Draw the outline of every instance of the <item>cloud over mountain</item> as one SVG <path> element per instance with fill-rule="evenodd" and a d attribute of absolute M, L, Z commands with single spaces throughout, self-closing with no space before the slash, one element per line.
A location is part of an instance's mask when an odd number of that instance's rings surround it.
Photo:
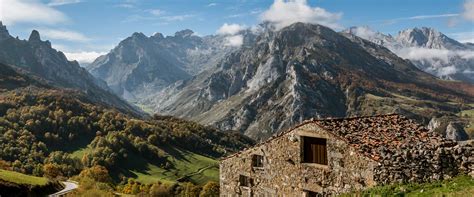
<path fill-rule="evenodd" d="M 225 37 L 226 42 L 225 45 L 228 46 L 238 47 L 242 45 L 243 43 L 243 37 L 242 35 L 238 35 L 239 33 L 240 32 L 246 29 L 247 28 L 243 25 L 235 24 L 231 24 L 225 23 L 215 32 L 219 35 L 223 35 L 227 37 Z"/>
<path fill-rule="evenodd" d="M 333 13 L 319 7 L 312 7 L 308 4 L 306 0 L 275 0 L 269 9 L 265 11 L 259 16 L 262 21 L 267 21 L 273 23 L 277 29 L 280 29 L 296 22 L 301 22 L 315 24 L 319 24 L 327 26 L 334 29 L 340 29 L 341 25 L 337 22 L 342 18 L 342 13 Z"/>
<path fill-rule="evenodd" d="M 225 23 L 217 30 L 217 34 L 226 35 L 234 35 L 238 33 L 238 32 L 243 30 L 244 28 L 245 30 L 245 26 L 237 24 L 229 24 Z"/>
<path fill-rule="evenodd" d="M 64 52 L 64 53 L 69 60 L 75 60 L 82 64 L 87 64 L 91 63 L 98 57 L 106 54 L 105 52 L 87 51 L 83 51 L 79 52 Z"/>

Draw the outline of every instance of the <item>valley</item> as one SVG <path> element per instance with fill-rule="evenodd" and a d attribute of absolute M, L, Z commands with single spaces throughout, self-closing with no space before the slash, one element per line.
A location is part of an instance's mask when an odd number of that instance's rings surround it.
<path fill-rule="evenodd" d="M 110 2 L 77 0 L 44 0 L 23 1 L 0 0 L 0 126 L 0 196 L 43 196 L 67 189 L 67 196 L 187 196 L 213 197 L 225 195 L 248 196 L 367 196 L 431 196 L 442 195 L 467 196 L 474 190 L 474 47 L 470 25 L 474 19 L 467 12 L 474 8 L 474 1 L 464 0 L 462 5 L 444 12 L 427 5 L 425 9 L 444 13 L 437 15 L 427 14 L 408 17 L 398 16 L 405 7 L 396 7 L 397 14 L 383 15 L 386 21 L 370 19 L 369 15 L 380 14 L 385 10 L 360 4 L 367 13 L 337 12 L 339 5 L 327 10 L 314 5 L 329 3 L 300 0 L 244 1 L 179 2 L 128 0 Z M 381 31 L 371 29 L 366 23 Z"/>

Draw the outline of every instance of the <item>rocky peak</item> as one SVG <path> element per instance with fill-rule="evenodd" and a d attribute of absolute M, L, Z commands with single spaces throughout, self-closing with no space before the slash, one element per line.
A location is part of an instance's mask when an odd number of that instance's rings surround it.
<path fill-rule="evenodd" d="M 274 41 L 283 44 L 284 47 L 299 46 L 307 45 L 309 43 L 316 43 L 319 45 L 323 45 L 329 41 L 336 41 L 341 37 L 331 29 L 327 27 L 315 24 L 311 24 L 298 22 L 284 28 L 277 32 Z"/>
<path fill-rule="evenodd" d="M 141 32 L 134 32 L 131 37 L 131 38 L 136 39 L 143 40 L 148 38 L 146 35 Z"/>
<path fill-rule="evenodd" d="M 40 42 L 41 40 L 39 32 L 37 30 L 33 30 L 30 35 L 28 41 L 31 42 Z"/>
<path fill-rule="evenodd" d="M 436 30 L 432 28 L 426 27 L 422 27 L 420 28 L 416 27 L 412 29 L 407 29 L 399 32 L 398 36 L 396 38 L 397 41 L 405 46 L 412 47 L 421 47 L 437 49 L 463 49 L 467 48 L 460 43 L 450 38 Z"/>
<path fill-rule="evenodd" d="M 193 31 L 189 29 L 184 29 L 186 30 L 182 30 L 175 33 L 175 37 L 179 37 L 184 38 L 192 36 L 194 33 Z"/>
<path fill-rule="evenodd" d="M 4 39 L 12 37 L 9 34 L 8 30 L 7 30 L 6 26 L 3 25 L 1 21 L 0 22 L 0 40 L 4 40 Z"/>
<path fill-rule="evenodd" d="M 424 46 L 428 41 L 439 33 L 430 28 L 422 27 L 421 29 L 419 28 L 407 29 L 400 32 L 398 37 L 401 41 L 407 43 L 405 44 L 409 44 L 417 46 Z"/>
<path fill-rule="evenodd" d="M 165 38 L 164 37 L 162 33 L 156 32 L 158 33 L 156 33 L 152 36 L 150 37 L 152 38 L 160 40 Z"/>

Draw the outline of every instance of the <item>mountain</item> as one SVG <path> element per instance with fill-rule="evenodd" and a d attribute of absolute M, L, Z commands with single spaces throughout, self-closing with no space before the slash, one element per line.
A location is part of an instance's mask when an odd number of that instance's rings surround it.
<path fill-rule="evenodd" d="M 367 27 L 352 27 L 343 31 L 363 38 L 375 43 L 386 47 L 399 56 L 410 60 L 419 68 L 443 79 L 465 81 L 465 82 L 474 83 L 474 54 L 474 47 L 468 43 L 461 43 L 431 28 L 424 27 L 420 28 L 407 29 L 399 32 L 396 36 L 387 35 L 374 31 Z"/>
<path fill-rule="evenodd" d="M 121 42 L 109 53 L 98 58 L 86 68 L 96 77 L 105 80 L 115 93 L 130 101 L 135 102 L 172 84 L 178 81 L 188 79 L 215 64 L 226 54 L 238 48 L 226 45 L 227 36 L 221 35 L 206 36 L 202 37 L 195 35 L 193 31 L 187 29 L 175 33 L 174 36 L 168 36 L 164 37 L 161 33 L 157 33 L 152 36 L 148 37 L 141 33 L 135 33 Z M 244 35 L 244 46 L 252 37 L 251 31 L 242 31 L 241 34 Z"/>
<path fill-rule="evenodd" d="M 251 46 L 241 48 L 225 56 L 215 68 L 209 69 L 194 77 L 179 83 L 174 84 L 151 96 L 143 104 L 157 113 L 177 116 L 226 129 L 238 130 L 256 139 L 264 139 L 279 131 L 294 125 L 306 119 L 317 117 L 342 117 L 391 113 L 400 113 L 426 122 L 436 115 L 454 114 L 460 111 L 464 103 L 474 103 L 474 86 L 465 83 L 442 81 L 420 70 L 410 62 L 400 58 L 384 47 L 349 34 L 335 32 L 325 26 L 296 23 L 278 31 L 266 30 L 258 36 Z"/>
<path fill-rule="evenodd" d="M 82 91 L 98 102 L 104 103 L 116 107 L 121 110 L 138 115 L 143 114 L 139 110 L 133 107 L 112 93 L 105 82 L 97 79 L 90 74 L 75 61 L 68 61 L 66 57 L 63 53 L 52 48 L 50 41 L 42 41 L 38 31 L 33 30 L 28 40 L 21 40 L 17 38 L 13 38 L 8 32 L 5 26 L 0 23 L 0 62 L 6 64 L 11 65 L 18 69 L 28 72 L 47 81 L 51 85 L 59 87 L 77 89 Z"/>
<path fill-rule="evenodd" d="M 160 181 L 175 182 L 180 179 L 198 183 L 218 179 L 216 175 L 218 170 L 216 158 L 244 148 L 253 144 L 252 140 L 236 132 L 224 132 L 192 122 L 169 117 L 157 116 L 145 119 L 134 117 L 120 112 L 104 104 L 98 103 L 81 91 L 50 86 L 44 81 L 37 80 L 35 76 L 17 71 L 10 66 L 0 63 L 0 150 L 0 160 L 1 168 L 38 176 L 44 176 L 53 178 L 66 177 L 71 177 L 90 167 L 104 166 L 108 171 L 106 175 L 112 177 L 114 184 L 129 178 L 145 179 L 154 182 Z"/>

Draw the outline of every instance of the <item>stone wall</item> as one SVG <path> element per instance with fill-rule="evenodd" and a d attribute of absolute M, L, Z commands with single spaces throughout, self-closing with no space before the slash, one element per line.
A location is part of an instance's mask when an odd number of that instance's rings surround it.
<path fill-rule="evenodd" d="M 382 154 L 380 161 L 381 164 L 375 168 L 375 175 L 374 179 L 381 184 L 408 182 L 426 182 L 445 179 L 462 174 L 472 173 L 474 170 L 474 141 L 461 142 L 457 143 L 449 140 L 442 140 L 438 143 L 424 143 L 420 142 L 409 148 L 401 147 L 395 150 L 381 150 Z"/>
<path fill-rule="evenodd" d="M 378 165 L 377 162 L 359 154 L 354 148 L 346 143 L 344 139 L 335 136 L 323 130 L 315 124 L 310 123 L 301 126 L 264 144 L 259 145 L 255 147 L 232 156 L 221 161 L 220 166 L 220 182 L 221 196 L 270 196 L 302 196 L 305 191 L 311 191 L 323 194 L 338 194 L 355 190 L 359 190 L 376 184 L 374 177 L 374 169 Z M 302 158 L 300 149 L 301 143 L 301 136 L 305 136 L 323 138 L 327 138 L 328 165 L 309 164 L 301 162 Z M 253 154 L 264 155 L 263 168 L 255 168 L 251 166 L 252 158 Z M 239 175 L 247 176 L 253 179 L 253 184 L 249 187 L 239 186 Z"/>

